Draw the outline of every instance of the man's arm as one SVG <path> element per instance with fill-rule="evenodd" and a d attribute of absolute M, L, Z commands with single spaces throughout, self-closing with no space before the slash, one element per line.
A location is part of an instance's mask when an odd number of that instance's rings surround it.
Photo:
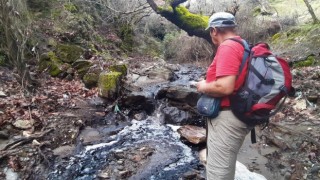
<path fill-rule="evenodd" d="M 204 80 L 197 83 L 197 88 L 198 92 L 199 92 L 215 97 L 223 97 L 231 94 L 234 90 L 235 86 L 236 76 L 234 75 L 229 75 L 231 76 L 226 76 L 220 77 L 215 81 L 208 83 Z"/>

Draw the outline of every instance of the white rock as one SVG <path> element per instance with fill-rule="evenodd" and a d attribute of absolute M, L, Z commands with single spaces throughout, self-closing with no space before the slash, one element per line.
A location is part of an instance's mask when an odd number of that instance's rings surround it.
<path fill-rule="evenodd" d="M 4 172 L 6 176 L 6 180 L 18 180 L 19 179 L 19 175 L 11 169 L 10 168 L 6 168 L 5 167 Z"/>
<path fill-rule="evenodd" d="M 7 97 L 7 95 L 2 91 L 0 91 L 0 97 Z"/>

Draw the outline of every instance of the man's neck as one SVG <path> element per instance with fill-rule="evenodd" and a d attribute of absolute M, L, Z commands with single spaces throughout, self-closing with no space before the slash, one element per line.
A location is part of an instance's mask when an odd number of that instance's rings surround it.
<path fill-rule="evenodd" d="M 225 34 L 222 36 L 221 37 L 219 40 L 219 45 L 224 41 L 227 39 L 237 37 L 235 36 L 239 36 L 233 33 L 228 33 L 226 34 Z"/>

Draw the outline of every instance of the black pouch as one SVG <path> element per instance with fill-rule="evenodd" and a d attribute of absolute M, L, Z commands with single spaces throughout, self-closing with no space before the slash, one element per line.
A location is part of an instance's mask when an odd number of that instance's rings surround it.
<path fill-rule="evenodd" d="M 203 94 L 199 99 L 197 102 L 197 108 L 198 112 L 200 115 L 208 117 L 213 118 L 217 117 L 219 115 L 221 99 L 219 98 L 210 97 L 210 96 Z"/>

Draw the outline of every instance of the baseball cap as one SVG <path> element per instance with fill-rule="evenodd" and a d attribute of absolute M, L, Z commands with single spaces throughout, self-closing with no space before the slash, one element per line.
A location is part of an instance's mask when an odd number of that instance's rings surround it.
<path fill-rule="evenodd" d="M 211 27 L 235 27 L 237 26 L 235 21 L 235 17 L 231 14 L 226 12 L 219 12 L 215 13 L 210 17 L 208 22 L 208 26 L 205 30 L 209 29 Z"/>

